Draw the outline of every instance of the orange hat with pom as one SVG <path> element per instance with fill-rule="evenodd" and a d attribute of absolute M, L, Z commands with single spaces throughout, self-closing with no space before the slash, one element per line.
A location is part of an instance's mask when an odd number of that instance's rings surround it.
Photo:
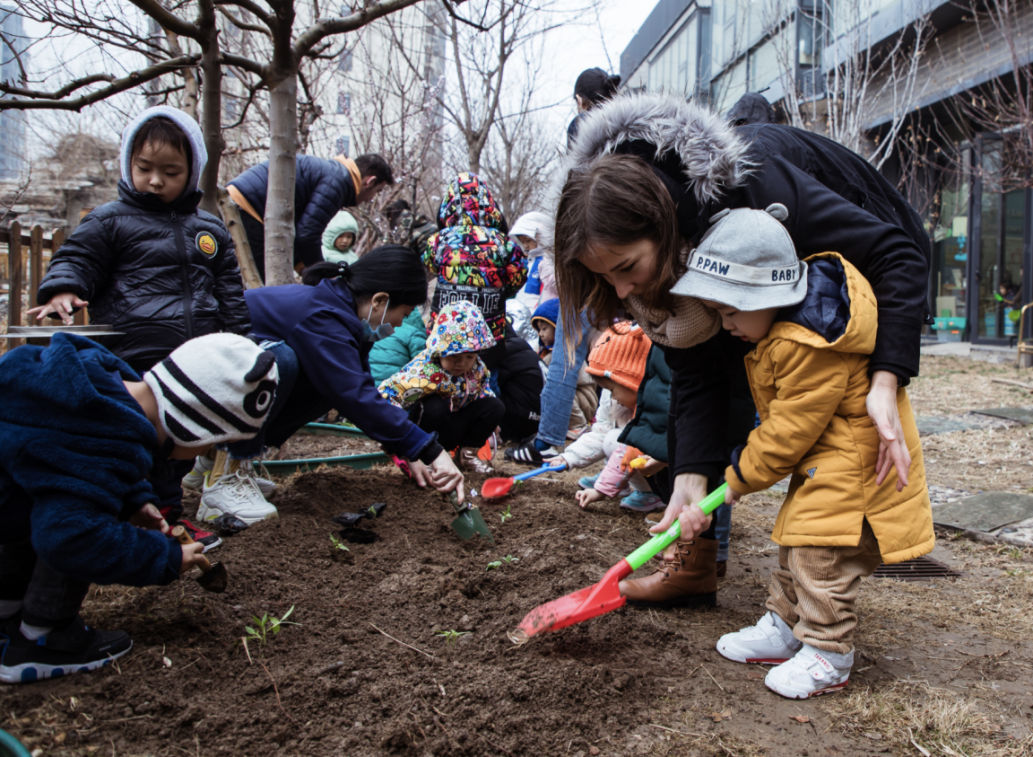
<path fill-rule="evenodd" d="M 597 340 L 588 358 L 587 372 L 592 375 L 608 378 L 629 389 L 637 391 L 645 375 L 648 355 L 651 343 L 641 328 L 625 321 L 616 323 Z"/>

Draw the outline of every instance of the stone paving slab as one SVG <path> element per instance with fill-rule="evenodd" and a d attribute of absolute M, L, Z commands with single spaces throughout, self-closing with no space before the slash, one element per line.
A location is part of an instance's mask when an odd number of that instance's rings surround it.
<path fill-rule="evenodd" d="M 1001 408 L 996 408 L 973 410 L 973 413 L 1001 418 L 1012 421 L 1024 424 L 1029 424 L 1033 423 L 1033 410 L 1025 408 L 1003 407 Z"/>
<path fill-rule="evenodd" d="M 939 524 L 956 528 L 992 532 L 1033 518 L 1033 496 L 1003 492 L 987 492 L 940 505 L 934 511 L 934 521 Z"/>

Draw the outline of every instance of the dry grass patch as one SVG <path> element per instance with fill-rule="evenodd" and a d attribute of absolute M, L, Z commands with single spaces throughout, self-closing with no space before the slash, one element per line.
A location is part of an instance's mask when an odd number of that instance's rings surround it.
<path fill-rule="evenodd" d="M 920 682 L 896 681 L 883 688 L 866 687 L 855 689 L 847 695 L 828 698 L 823 708 L 844 732 L 856 737 L 903 747 L 906 754 L 947 755 L 954 757 L 1018 757 L 1030 754 L 1033 749 L 1033 737 L 1018 741 L 1005 736 L 994 704 L 986 699 L 977 699 L 952 690 L 934 688 Z"/>
<path fill-rule="evenodd" d="M 973 429 L 924 437 L 922 443 L 928 479 L 931 483 L 951 485 L 969 491 L 1029 491 L 1033 476 L 1033 429 L 1027 426 L 1016 426 L 1008 428 Z"/>
<path fill-rule="evenodd" d="M 997 406 L 1025 407 L 1033 405 L 1033 395 L 1022 388 L 993 383 L 992 378 L 1005 378 L 1033 384 L 1030 370 L 1021 370 L 1010 365 L 994 364 L 954 357 L 923 356 L 921 360 L 921 373 L 908 386 L 908 393 L 916 413 L 924 415 L 948 415 Z"/>

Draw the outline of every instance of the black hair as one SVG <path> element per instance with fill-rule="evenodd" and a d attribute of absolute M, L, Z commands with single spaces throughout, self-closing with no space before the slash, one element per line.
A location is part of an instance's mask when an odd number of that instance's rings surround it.
<path fill-rule="evenodd" d="M 142 149 L 145 144 L 149 143 L 156 147 L 167 145 L 180 152 L 185 156 L 188 172 L 192 167 L 192 150 L 188 136 L 175 122 L 165 116 L 156 116 L 145 121 L 135 135 L 131 153 L 131 157 L 135 157 Z"/>
<path fill-rule="evenodd" d="M 597 67 L 582 72 L 576 80 L 574 94 L 581 97 L 587 101 L 588 105 L 595 105 L 611 98 L 616 94 L 622 78 L 617 74 L 611 75 Z"/>
<path fill-rule="evenodd" d="M 391 167 L 383 157 L 377 154 L 365 154 L 359 156 L 355 159 L 355 163 L 363 177 L 374 176 L 378 183 L 383 182 L 389 185 L 394 185 L 395 183 Z"/>
<path fill-rule="evenodd" d="M 398 199 L 386 205 L 384 212 L 391 227 L 395 228 L 405 211 L 411 211 L 411 206 L 405 199 Z"/>
<path fill-rule="evenodd" d="M 401 245 L 383 245 L 372 250 L 352 264 L 323 262 L 307 267 L 301 279 L 305 285 L 314 286 L 325 279 L 339 278 L 346 283 L 356 300 L 370 299 L 379 292 L 389 293 L 392 306 L 402 305 L 421 306 L 427 301 L 427 277 L 421 258 L 409 248 Z"/>

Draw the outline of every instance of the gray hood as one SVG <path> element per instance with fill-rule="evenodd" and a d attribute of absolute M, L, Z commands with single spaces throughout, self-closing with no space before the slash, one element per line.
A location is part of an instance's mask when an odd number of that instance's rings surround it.
<path fill-rule="evenodd" d="M 120 155 L 121 167 L 121 177 L 129 187 L 133 187 L 131 169 L 132 147 L 137 133 L 147 120 L 161 116 L 171 119 L 187 135 L 191 148 L 192 158 L 189 178 L 181 196 L 199 189 L 199 182 L 208 158 L 202 132 L 197 122 L 183 111 L 167 106 L 156 106 L 144 110 L 125 127 L 122 136 Z"/>
<path fill-rule="evenodd" d="M 620 145 L 636 141 L 644 141 L 656 146 L 658 160 L 673 153 L 680 159 L 681 177 L 686 189 L 701 205 L 718 199 L 744 182 L 751 166 L 745 156 L 747 146 L 721 116 L 708 109 L 677 97 L 655 94 L 632 94 L 619 96 L 593 108 L 582 121 L 576 141 L 566 156 L 563 177 L 573 170 L 585 170 L 600 156 L 622 151 L 617 149 Z"/>

